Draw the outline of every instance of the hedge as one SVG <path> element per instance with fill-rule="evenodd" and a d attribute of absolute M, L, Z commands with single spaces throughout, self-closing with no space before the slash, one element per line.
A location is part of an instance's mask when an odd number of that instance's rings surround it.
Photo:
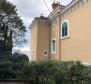
<path fill-rule="evenodd" d="M 32 82 L 32 84 L 85 84 L 85 82 L 87 82 L 86 84 L 91 84 L 90 81 L 91 81 L 91 77 L 90 72 L 91 68 L 88 66 L 86 66 L 77 61 L 78 62 L 62 62 L 50 61 L 46 61 L 44 62 L 32 62 L 32 63 L 25 66 L 24 67 L 22 74 L 19 75 L 18 78 L 24 81 Z"/>

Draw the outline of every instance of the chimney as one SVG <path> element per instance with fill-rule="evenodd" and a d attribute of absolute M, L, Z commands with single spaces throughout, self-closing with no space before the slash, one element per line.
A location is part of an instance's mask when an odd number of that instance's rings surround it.
<path fill-rule="evenodd" d="M 56 2 L 55 4 L 55 0 L 52 5 L 52 9 L 55 10 L 59 5 L 61 8 L 62 9 L 66 6 L 60 5 L 60 2 Z"/>

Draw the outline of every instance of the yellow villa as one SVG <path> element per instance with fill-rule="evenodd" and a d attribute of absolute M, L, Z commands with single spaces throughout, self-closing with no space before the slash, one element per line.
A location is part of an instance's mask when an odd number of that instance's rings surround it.
<path fill-rule="evenodd" d="M 41 17 L 36 17 L 33 21 L 30 26 L 31 34 L 31 42 L 30 49 L 32 61 L 38 61 L 49 60 L 66 61 L 76 61 L 78 60 L 84 63 L 88 63 L 91 64 L 91 0 L 72 0 L 72 2 L 66 6 L 61 5 L 59 2 L 53 3 L 52 6 L 53 11 L 47 16 L 49 17 L 39 16 Z"/>

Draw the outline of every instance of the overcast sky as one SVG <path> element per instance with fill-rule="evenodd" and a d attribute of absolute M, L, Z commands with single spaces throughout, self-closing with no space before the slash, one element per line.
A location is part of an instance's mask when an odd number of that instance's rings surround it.
<path fill-rule="evenodd" d="M 20 15 L 26 27 L 28 28 L 30 24 L 35 17 L 39 17 L 42 13 L 45 17 L 46 15 L 47 17 L 50 12 L 47 8 L 43 1 L 44 0 L 7 0 L 13 3 L 13 4 L 17 6 L 15 7 L 19 10 L 17 11 L 19 15 L 19 17 Z M 29 30 L 26 34 L 26 38 L 28 41 L 24 48 L 22 48 L 22 51 L 26 51 L 24 50 L 28 51 L 29 51 L 30 44 L 29 46 L 30 42 L 30 34 Z M 60 2 L 60 4 L 64 5 L 68 5 L 66 4 L 70 3 L 71 0 L 55 0 L 56 1 Z M 52 7 L 51 6 L 54 0 L 47 0 L 44 1 L 47 3 L 47 4 L 50 10 L 52 10 Z"/>
<path fill-rule="evenodd" d="M 24 24 L 28 27 L 31 22 L 35 16 L 36 17 L 40 16 L 40 14 L 42 14 L 46 16 L 50 13 L 47 8 L 43 1 L 44 0 L 8 0 L 17 6 L 15 7 L 18 9 L 18 13 L 22 18 L 24 22 Z M 54 1 L 59 1 L 61 4 L 66 5 L 72 0 L 56 0 Z M 52 4 L 54 0 L 45 0 L 50 10 L 51 10 L 51 4 Z"/>

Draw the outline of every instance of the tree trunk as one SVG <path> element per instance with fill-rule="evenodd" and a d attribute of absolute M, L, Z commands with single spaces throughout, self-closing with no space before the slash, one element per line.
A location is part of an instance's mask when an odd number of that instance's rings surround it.
<path fill-rule="evenodd" d="M 3 34 L 5 45 L 7 42 L 7 36 L 8 26 L 3 25 L 5 26 L 3 26 L 4 30 L 4 36 Z"/>

